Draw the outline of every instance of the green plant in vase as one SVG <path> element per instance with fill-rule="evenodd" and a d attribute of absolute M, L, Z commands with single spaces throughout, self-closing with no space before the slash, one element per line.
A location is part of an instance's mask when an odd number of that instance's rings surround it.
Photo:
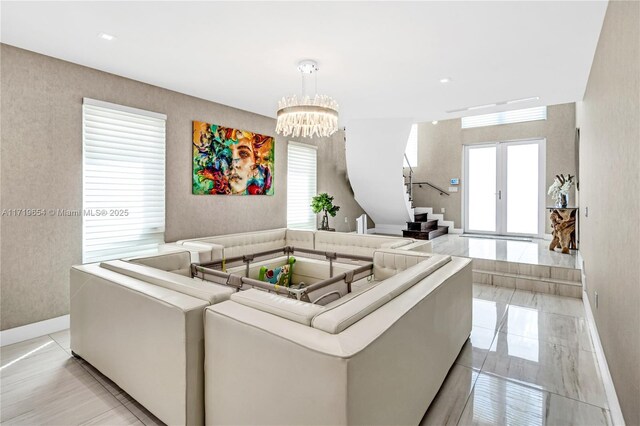
<path fill-rule="evenodd" d="M 321 227 L 319 228 L 322 230 L 329 230 L 328 216 L 335 217 L 340 208 L 339 206 L 334 206 L 333 203 L 334 197 L 326 193 L 322 193 L 313 197 L 311 205 L 313 212 L 317 214 L 323 212 Z"/>

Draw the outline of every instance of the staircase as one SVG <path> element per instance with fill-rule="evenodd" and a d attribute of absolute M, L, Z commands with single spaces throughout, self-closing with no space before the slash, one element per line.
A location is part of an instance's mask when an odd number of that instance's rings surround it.
<path fill-rule="evenodd" d="M 407 229 L 403 229 L 403 237 L 425 240 L 431 240 L 439 236 L 449 233 L 449 229 L 454 225 L 452 221 L 444 221 L 444 215 L 440 214 L 433 214 L 433 208 L 415 208 L 413 201 L 413 170 L 405 153 L 405 159 L 409 169 L 409 173 L 403 173 L 405 188 L 405 198 L 410 204 L 410 206 L 413 211 L 414 221 L 407 221 Z"/>
<path fill-rule="evenodd" d="M 356 200 L 367 214 L 375 223 L 375 233 L 396 235 L 414 233 L 412 237 L 418 239 L 431 239 L 443 234 L 453 232 L 453 222 L 444 221 L 443 214 L 433 214 L 432 208 L 413 208 L 412 186 L 422 185 L 439 191 L 441 195 L 449 196 L 445 191 L 427 182 L 412 182 L 412 173 L 402 176 L 399 172 L 402 168 L 402 161 L 413 120 L 397 118 L 398 119 L 364 119 L 350 120 L 346 127 L 346 161 L 349 180 Z M 384 149 L 371 149 L 371 145 L 385 147 Z M 418 218 L 413 217 L 418 213 Z"/>
<path fill-rule="evenodd" d="M 416 239 L 427 240 L 431 240 L 439 236 L 449 233 L 449 228 L 453 226 L 453 223 L 446 221 L 442 221 L 443 222 L 449 222 L 446 224 L 441 224 L 441 220 L 442 219 L 436 217 L 432 218 L 431 216 L 438 216 L 442 217 L 442 215 L 434 215 L 430 212 L 432 208 L 415 208 L 416 211 L 420 210 L 424 213 L 414 213 L 414 222 L 407 222 L 407 229 L 403 231 L 403 236 Z"/>

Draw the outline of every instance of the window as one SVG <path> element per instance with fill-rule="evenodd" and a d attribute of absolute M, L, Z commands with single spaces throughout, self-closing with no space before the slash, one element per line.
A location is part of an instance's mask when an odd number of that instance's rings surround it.
<path fill-rule="evenodd" d="M 165 219 L 165 115 L 117 105 L 85 98 L 83 104 L 83 262 L 85 263 L 136 255 L 151 251 L 164 241 Z"/>
<path fill-rule="evenodd" d="M 507 124 L 532 121 L 547 119 L 547 107 L 544 106 L 525 109 L 514 110 L 475 116 L 463 117 L 461 126 L 463 129 L 503 124 Z"/>
<path fill-rule="evenodd" d="M 404 160 L 404 167 L 409 167 L 409 164 L 412 167 L 416 167 L 418 164 L 418 128 L 417 124 L 413 124 L 409 135 L 406 147 L 405 153 L 406 157 Z M 407 165 L 407 157 L 410 162 Z"/>
<path fill-rule="evenodd" d="M 301 144 L 289 141 L 288 148 L 287 204 L 287 227 L 292 228 L 316 230 L 317 224 L 316 214 L 311 210 L 311 198 L 317 194 L 317 148 L 311 145 Z"/>

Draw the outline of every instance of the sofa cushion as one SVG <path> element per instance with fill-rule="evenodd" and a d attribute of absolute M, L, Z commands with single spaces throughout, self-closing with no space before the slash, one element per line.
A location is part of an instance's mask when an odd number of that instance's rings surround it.
<path fill-rule="evenodd" d="M 174 252 L 151 256 L 128 259 L 129 262 L 148 266 L 154 268 L 169 272 L 171 272 L 191 278 L 191 272 L 190 268 L 191 264 L 191 255 L 189 251 L 180 251 L 178 252 Z"/>
<path fill-rule="evenodd" d="M 244 305 L 287 319 L 306 325 L 310 325 L 313 317 L 326 309 L 322 306 L 316 305 L 279 295 L 255 289 L 251 289 L 231 295 L 231 300 Z"/>
<path fill-rule="evenodd" d="M 233 288 L 211 283 L 195 278 L 191 278 L 146 266 L 119 260 L 114 261 L 102 262 L 100 267 L 165 288 L 207 301 L 208 303 L 213 304 L 229 299 L 230 295 L 235 291 Z"/>
<path fill-rule="evenodd" d="M 434 255 L 373 286 L 368 290 L 351 297 L 347 302 L 342 304 L 340 299 L 313 318 L 311 325 L 315 328 L 334 334 L 339 333 L 399 295 L 450 261 L 452 257 L 441 255 Z"/>
<path fill-rule="evenodd" d="M 384 248 L 397 248 L 412 243 L 414 240 L 397 237 L 391 237 L 371 235 L 363 235 L 350 233 L 346 233 L 322 231 L 317 231 L 315 237 L 315 248 L 316 250 L 364 256 L 373 256 L 373 252 L 377 249 Z"/>
<path fill-rule="evenodd" d="M 374 251 L 373 260 L 374 266 L 373 271 L 375 281 L 381 281 L 387 279 L 395 275 L 399 272 L 403 271 L 431 257 L 433 255 L 427 253 L 401 250 L 397 249 L 383 249 Z"/>

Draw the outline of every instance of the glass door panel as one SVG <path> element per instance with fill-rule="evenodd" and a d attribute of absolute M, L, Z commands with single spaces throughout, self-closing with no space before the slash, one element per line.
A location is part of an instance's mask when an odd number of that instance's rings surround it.
<path fill-rule="evenodd" d="M 544 232 L 544 180 L 545 140 L 529 140 L 465 146 L 465 232 L 488 234 L 538 236 Z"/>
<path fill-rule="evenodd" d="M 467 185 L 467 230 L 473 232 L 496 232 L 497 226 L 496 193 L 497 171 L 497 145 L 490 146 L 467 146 L 467 173 L 466 177 Z"/>
<path fill-rule="evenodd" d="M 533 235 L 538 234 L 539 219 L 541 213 L 539 203 L 539 196 L 541 189 L 539 185 L 539 147 L 538 142 L 532 143 L 523 143 L 505 144 L 506 154 L 506 233 L 513 234 L 524 234 Z"/>

